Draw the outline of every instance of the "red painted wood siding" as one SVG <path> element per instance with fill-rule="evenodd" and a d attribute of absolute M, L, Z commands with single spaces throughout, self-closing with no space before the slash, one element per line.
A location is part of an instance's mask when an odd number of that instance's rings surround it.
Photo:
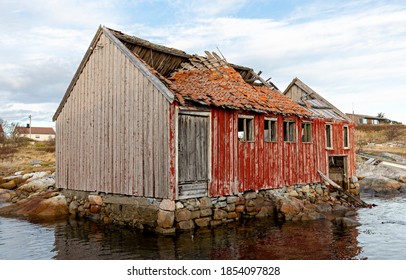
<path fill-rule="evenodd" d="M 281 187 L 294 184 L 303 184 L 320 181 L 317 170 L 328 173 L 328 155 L 348 155 L 348 172 L 349 176 L 355 175 L 355 157 L 353 144 L 354 136 L 354 125 L 348 123 L 350 139 L 350 149 L 343 149 L 343 122 L 333 123 L 333 150 L 327 150 L 325 146 L 325 120 L 317 119 L 312 121 L 312 143 L 302 143 L 301 137 L 302 129 L 302 120 L 292 116 L 286 118 L 295 120 L 296 128 L 295 142 L 283 142 L 283 116 L 277 116 L 277 142 L 264 142 L 264 114 L 245 114 L 254 116 L 254 142 L 240 142 L 237 137 L 239 112 L 219 109 L 212 109 L 212 179 L 209 185 L 209 196 L 228 195 L 246 191 Z"/>

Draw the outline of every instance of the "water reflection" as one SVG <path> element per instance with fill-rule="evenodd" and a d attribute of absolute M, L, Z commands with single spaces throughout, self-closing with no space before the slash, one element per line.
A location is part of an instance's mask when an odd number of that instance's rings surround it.
<path fill-rule="evenodd" d="M 184 232 L 174 236 L 162 236 L 149 233 L 143 233 L 113 226 L 106 226 L 88 222 L 70 220 L 55 227 L 55 259 L 291 259 L 353 259 L 361 252 L 357 240 L 358 233 L 357 229 L 344 229 L 335 227 L 329 220 L 324 220 L 312 222 L 293 222 L 278 224 L 269 219 L 245 221 L 240 223 L 233 223 L 212 229 L 200 229 L 193 232 Z"/>

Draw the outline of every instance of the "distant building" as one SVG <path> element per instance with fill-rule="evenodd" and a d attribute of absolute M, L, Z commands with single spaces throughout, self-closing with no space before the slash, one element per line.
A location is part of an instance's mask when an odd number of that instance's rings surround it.
<path fill-rule="evenodd" d="M 347 116 L 353 120 L 356 125 L 362 124 L 375 125 L 380 124 L 384 124 L 390 122 L 390 120 L 386 118 L 383 118 L 375 116 L 362 115 L 358 114 L 354 114 L 346 113 Z"/>
<path fill-rule="evenodd" d="M 51 127 L 31 127 L 28 125 L 25 127 L 16 127 L 14 131 L 14 133 L 20 137 L 23 137 L 30 138 L 37 141 L 47 141 L 55 139 L 55 130 Z"/>

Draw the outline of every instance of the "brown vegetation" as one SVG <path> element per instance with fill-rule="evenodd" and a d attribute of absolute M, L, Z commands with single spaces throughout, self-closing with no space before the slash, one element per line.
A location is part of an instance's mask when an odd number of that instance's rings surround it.
<path fill-rule="evenodd" d="M 357 152 L 366 152 L 374 154 L 379 154 L 383 152 L 387 152 L 396 154 L 406 156 L 406 125 L 394 125 L 386 124 L 384 125 L 360 125 L 356 127 L 355 136 L 356 140 Z"/>
<path fill-rule="evenodd" d="M 34 172 L 48 170 L 54 170 L 55 166 L 55 141 L 37 142 L 28 141 L 23 139 L 21 141 L 0 145 L 0 175 L 8 175 L 18 171 L 24 170 L 26 172 Z"/>

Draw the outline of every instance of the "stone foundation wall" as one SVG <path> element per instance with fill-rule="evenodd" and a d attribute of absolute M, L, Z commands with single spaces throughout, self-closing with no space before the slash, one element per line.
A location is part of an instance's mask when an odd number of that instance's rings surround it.
<path fill-rule="evenodd" d="M 198 227 L 212 227 L 242 219 L 261 218 L 267 217 L 284 220 L 311 220 L 324 218 L 323 213 L 336 210 L 342 207 L 349 207 L 345 200 L 336 193 L 331 193 L 326 185 L 319 183 L 314 184 L 298 185 L 275 189 L 248 192 L 230 196 L 212 197 L 207 197 L 173 201 L 166 199 L 160 199 L 103 194 L 89 193 L 77 191 L 65 190 L 63 192 L 67 199 L 70 214 L 77 217 L 89 219 L 106 223 L 111 223 L 141 229 L 153 230 L 163 234 L 172 234 L 179 230 L 191 230 Z"/>

